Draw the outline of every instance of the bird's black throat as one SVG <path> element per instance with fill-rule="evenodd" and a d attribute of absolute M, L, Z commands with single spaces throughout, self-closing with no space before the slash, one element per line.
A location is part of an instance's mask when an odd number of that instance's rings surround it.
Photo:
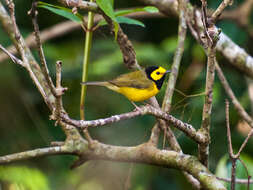
<path fill-rule="evenodd" d="M 166 74 L 160 79 L 159 80 L 155 80 L 151 77 L 151 73 L 155 70 L 159 68 L 160 67 L 154 66 L 149 66 L 151 67 L 147 67 L 145 70 L 147 76 L 150 80 L 154 81 L 158 89 L 159 90 L 160 90 L 162 86 L 165 79 Z"/>
<path fill-rule="evenodd" d="M 160 90 L 162 86 L 165 79 L 165 75 L 159 80 L 155 80 L 157 81 L 153 80 L 155 83 L 158 89 L 159 90 Z"/>

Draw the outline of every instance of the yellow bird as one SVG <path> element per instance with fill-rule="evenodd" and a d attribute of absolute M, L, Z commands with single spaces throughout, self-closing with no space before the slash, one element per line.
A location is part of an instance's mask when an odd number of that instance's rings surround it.
<path fill-rule="evenodd" d="M 136 71 L 120 75 L 114 79 L 108 81 L 88 82 L 84 82 L 80 84 L 85 85 L 93 85 L 104 86 L 112 90 L 124 95 L 126 97 L 132 102 L 137 102 L 146 100 L 156 95 L 160 90 L 164 81 L 165 77 L 166 74 L 170 72 L 170 70 L 167 70 L 162 67 L 155 66 L 151 66 L 149 67 L 148 67 L 144 70 Z"/>

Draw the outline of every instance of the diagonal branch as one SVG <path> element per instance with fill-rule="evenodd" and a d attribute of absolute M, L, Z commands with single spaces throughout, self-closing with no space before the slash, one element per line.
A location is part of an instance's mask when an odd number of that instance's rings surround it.
<path fill-rule="evenodd" d="M 6 49 L 0 44 L 0 49 L 8 56 L 9 56 L 12 61 L 13 62 L 24 67 L 24 63 L 19 59 L 17 58 L 13 55 Z"/>
<path fill-rule="evenodd" d="M 226 7 L 229 5 L 231 6 L 233 2 L 233 0 L 223 0 L 219 6 L 212 15 L 211 18 L 213 22 L 216 22 Z"/>
<path fill-rule="evenodd" d="M 39 28 L 37 18 L 38 13 L 37 8 L 37 2 L 33 2 L 32 4 L 32 8 L 31 9 L 28 13 L 32 17 L 32 21 L 34 29 L 35 38 L 37 46 L 39 56 L 41 65 L 42 67 L 42 71 L 45 77 L 46 81 L 47 82 L 50 89 L 53 95 L 56 96 L 56 94 L 55 87 L 49 74 L 49 70 L 47 66 L 46 60 L 42 46 L 42 42 L 41 41 Z"/>
<path fill-rule="evenodd" d="M 235 108 L 240 116 L 248 123 L 251 128 L 253 128 L 253 121 L 251 117 L 250 116 L 241 105 L 240 103 L 234 94 L 232 89 L 231 88 L 222 71 L 217 61 L 216 63 L 216 70 L 221 83 L 222 84 L 225 91 L 235 107 Z"/>

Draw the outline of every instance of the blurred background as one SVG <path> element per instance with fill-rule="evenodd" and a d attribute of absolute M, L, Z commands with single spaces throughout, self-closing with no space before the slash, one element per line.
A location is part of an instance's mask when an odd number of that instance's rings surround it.
<path fill-rule="evenodd" d="M 51 156 L 19 162 L 4 166 L 0 166 L 0 189 L 24 189 L 57 190 L 95 190 L 126 189 L 136 190 L 191 189 L 190 185 L 179 171 L 152 166 L 127 163 L 115 163 L 107 161 L 91 161 L 74 170 L 70 170 L 70 166 L 76 158 L 71 156 L 64 156 Z M 55 127 L 54 122 L 49 120 L 50 112 L 25 70 L 9 60 L 0 63 L 0 155 L 4 155 L 37 148 L 49 146 L 51 141 L 64 141 L 65 136 L 60 127 Z M 138 18 L 144 23 L 146 27 L 122 24 L 122 28 L 134 45 L 139 63 L 143 67 L 153 65 L 161 66 L 170 69 L 177 43 L 178 18 L 172 16 L 168 18 Z M 72 118 L 79 119 L 80 87 L 85 32 L 79 28 L 71 32 L 46 42 L 43 45 L 51 75 L 55 78 L 55 64 L 58 59 L 63 61 L 63 87 L 69 87 L 63 98 L 64 107 Z M 128 71 L 122 62 L 121 53 L 113 37 L 109 33 L 107 26 L 103 26 L 96 30 L 93 37 L 91 60 L 89 67 L 88 80 L 106 80 Z M 225 101 L 227 97 L 218 79 L 216 77 L 214 88 L 214 98 L 211 133 L 212 140 L 210 147 L 210 170 L 221 177 L 229 177 L 229 169 L 231 165 L 228 161 L 225 121 Z M 127 146 L 133 146 L 147 141 L 155 120 L 152 116 L 143 116 L 98 128 L 93 128 L 89 131 L 95 139 L 108 144 Z M 196 42 L 188 31 L 176 88 L 187 95 L 198 94 L 204 92 L 206 60 L 203 49 Z M 105 88 L 88 86 L 85 111 L 87 120 L 107 117 L 116 114 L 132 111 L 134 107 L 126 98 Z M 252 81 L 232 66 L 218 53 L 217 58 L 235 94 L 246 110 L 252 115 L 252 102 L 250 98 Z M 192 124 L 196 129 L 200 127 L 203 102 L 204 96 L 186 97 L 176 92 L 173 97 L 172 115 L 184 121 Z M 246 50 L 249 54 L 253 55 L 253 49 L 252 38 L 247 30 L 231 20 L 220 20 L 218 25 L 232 40 Z M 248 125 L 241 121 L 232 104 L 230 110 L 230 118 L 234 150 L 238 150 L 249 130 Z M 24 37 L 29 35 L 32 31 L 31 18 L 26 15 L 31 6 L 31 2 L 26 0 L 16 0 L 16 12 L 18 25 Z M 39 9 L 39 26 L 42 31 L 58 23 L 66 21 L 67 20 L 44 9 Z M 197 145 L 183 134 L 176 132 L 178 140 L 184 152 L 197 156 Z M 253 139 L 251 139 L 243 152 L 242 158 L 245 162 L 251 175 L 253 171 Z M 145 6 L 137 1 L 124 0 L 126 1 L 115 1 L 115 9 Z M 0 26 L 0 43 L 5 47 L 11 46 L 11 42 Z M 243 178 L 247 177 L 245 169 L 238 163 L 238 177 Z M 161 105 L 167 82 L 167 80 L 157 98 Z M 209 8 L 216 8 L 219 2 L 214 0 L 208 0 Z M 236 9 L 244 1 L 236 1 L 229 9 Z M 200 6 L 200 1 L 192 1 L 193 5 Z M 237 185 L 237 189 L 246 189 L 246 187 Z M 37 51 L 33 52 L 38 61 Z M 253 18 L 251 14 L 249 19 Z"/>

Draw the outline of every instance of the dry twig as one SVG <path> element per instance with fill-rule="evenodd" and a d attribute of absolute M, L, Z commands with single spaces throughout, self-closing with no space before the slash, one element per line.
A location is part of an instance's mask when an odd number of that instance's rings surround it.
<path fill-rule="evenodd" d="M 42 42 L 41 41 L 39 28 L 37 20 L 38 11 L 37 10 L 37 2 L 33 2 L 32 5 L 32 7 L 29 12 L 28 10 L 28 16 L 29 14 L 32 18 L 32 21 L 34 29 L 34 33 L 37 46 L 39 56 L 42 67 L 42 70 L 49 87 L 54 96 L 56 96 L 55 86 L 54 85 L 49 74 L 49 70 L 47 66 L 46 60 L 42 46 Z"/>
<path fill-rule="evenodd" d="M 240 103 L 235 96 L 232 89 L 231 88 L 222 71 L 217 61 L 216 63 L 216 70 L 221 83 L 222 84 L 225 91 L 235 107 L 235 108 L 240 116 L 248 123 L 251 128 L 253 128 L 253 121 L 251 117 L 249 115 L 241 105 Z"/>
<path fill-rule="evenodd" d="M 234 154 L 233 151 L 231 136 L 230 126 L 229 121 L 229 103 L 227 99 L 226 102 L 226 121 L 227 133 L 228 145 L 229 155 L 232 163 L 231 178 L 231 190 L 233 190 L 235 189 L 236 179 L 236 163 L 238 159 L 239 159 L 246 169 L 247 173 L 248 173 L 246 165 L 240 160 L 240 155 L 242 151 L 246 145 L 248 141 L 253 134 L 253 129 L 251 129 L 251 130 L 247 137 L 242 144 L 237 154 Z M 248 188 L 250 183 L 250 178 L 248 178 Z M 248 175 L 249 177 L 249 174 Z"/>

